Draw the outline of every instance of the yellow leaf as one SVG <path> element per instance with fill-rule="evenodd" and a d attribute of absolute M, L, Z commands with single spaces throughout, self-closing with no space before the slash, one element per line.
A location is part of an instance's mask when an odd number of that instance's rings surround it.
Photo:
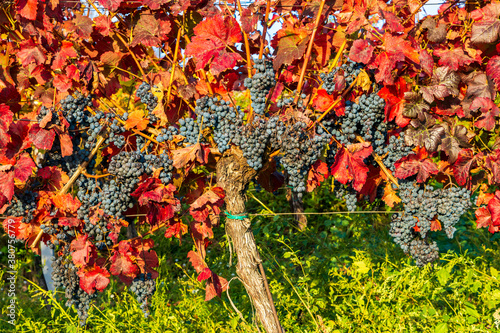
<path fill-rule="evenodd" d="M 144 112 L 141 110 L 134 110 L 129 116 L 125 124 L 125 128 L 128 130 L 133 128 L 137 128 L 137 130 L 141 131 L 147 128 L 147 126 L 149 122 L 149 120 L 144 118 Z"/>
<path fill-rule="evenodd" d="M 360 87 L 363 89 L 361 90 L 367 91 L 370 89 L 371 85 L 371 81 L 369 75 L 363 70 L 361 70 L 357 77 L 356 82 L 356 86 Z"/>

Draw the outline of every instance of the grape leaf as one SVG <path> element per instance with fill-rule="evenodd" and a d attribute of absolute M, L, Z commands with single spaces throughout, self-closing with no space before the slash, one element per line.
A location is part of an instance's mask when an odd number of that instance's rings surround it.
<path fill-rule="evenodd" d="M 204 260 L 200 254 L 194 251 L 189 251 L 187 256 L 192 265 L 195 269 L 197 273 L 200 273 L 208 267 Z"/>
<path fill-rule="evenodd" d="M 73 46 L 73 44 L 71 41 L 63 40 L 61 43 L 61 45 L 59 50 L 56 54 L 51 67 L 53 70 L 62 69 L 65 64 L 67 59 L 70 58 L 77 57 L 78 55 L 76 51 Z"/>
<path fill-rule="evenodd" d="M 470 74 L 461 80 L 467 84 L 467 89 L 466 98 L 483 97 L 487 98 L 494 99 L 496 94 L 495 86 L 491 80 L 488 80 L 488 76 L 484 72 L 480 71 L 475 71 Z"/>
<path fill-rule="evenodd" d="M 73 262 L 77 267 L 82 266 L 93 265 L 94 261 L 97 256 L 96 248 L 88 239 L 88 235 L 81 235 L 73 240 L 70 245 L 70 249 L 72 253 L 72 258 Z"/>
<path fill-rule="evenodd" d="M 432 56 L 427 49 L 420 49 L 419 52 L 420 65 L 422 69 L 427 75 L 432 76 L 433 71 L 434 67 L 434 60 Z"/>
<path fill-rule="evenodd" d="M 196 221 L 201 222 L 205 222 L 210 214 L 220 215 L 220 208 L 224 203 L 224 196 L 225 198 L 224 190 L 220 187 L 215 187 L 210 190 L 206 192 L 191 204 L 189 211 L 191 215 Z"/>
<path fill-rule="evenodd" d="M 43 64 L 46 60 L 45 52 L 41 50 L 40 46 L 37 45 L 30 39 L 19 43 L 19 50 L 17 54 L 22 66 L 27 66 L 34 62 L 36 65 Z"/>
<path fill-rule="evenodd" d="M 498 232 L 500 229 L 500 191 L 496 191 L 494 196 L 488 203 L 487 207 L 482 207 L 477 210 L 476 211 L 477 224 L 477 228 L 481 228 L 488 227 L 489 231 L 492 233 Z"/>
<path fill-rule="evenodd" d="M 315 109 L 321 111 L 325 111 L 334 103 L 335 99 L 332 95 L 328 94 L 325 89 L 318 89 L 316 95 L 313 100 L 313 105 Z"/>
<path fill-rule="evenodd" d="M 370 143 L 366 142 L 362 143 L 356 143 L 340 149 L 335 157 L 335 161 L 331 168 L 331 173 L 337 180 L 343 184 L 347 184 L 349 181 L 353 181 L 353 188 L 359 191 L 365 183 L 367 178 L 368 168 L 363 161 L 366 157 L 370 156 L 373 150 Z"/>
<path fill-rule="evenodd" d="M 500 149 L 497 149 L 487 155 L 485 159 L 484 167 L 488 172 L 488 181 L 490 185 L 500 184 Z"/>
<path fill-rule="evenodd" d="M 10 135 L 8 134 L 9 128 L 13 120 L 13 114 L 9 107 L 10 106 L 8 106 L 4 104 L 0 104 L 0 148 L 3 148 L 9 143 L 10 139 Z"/>
<path fill-rule="evenodd" d="M 474 22 L 472 26 L 471 42 L 475 44 L 486 44 L 495 42 L 499 38 L 500 30 L 500 21 L 497 17 L 496 19 L 486 20 L 478 22 Z"/>
<path fill-rule="evenodd" d="M 487 75 L 495 82 L 497 90 L 498 89 L 500 89 L 500 55 L 496 55 L 492 57 L 488 61 L 487 65 L 486 70 Z"/>
<path fill-rule="evenodd" d="M 172 152 L 173 156 L 173 165 L 177 170 L 185 166 L 190 162 L 196 161 L 201 164 L 206 164 L 208 160 L 209 151 L 208 147 L 203 146 L 199 143 L 185 148 L 175 150 Z"/>
<path fill-rule="evenodd" d="M 123 0 L 98 0 L 99 4 L 101 5 L 106 9 L 113 12 L 117 10 L 120 6 Z"/>
<path fill-rule="evenodd" d="M 122 277 L 129 278 L 134 278 L 139 273 L 139 269 L 132 260 L 131 255 L 123 254 L 116 250 L 114 254 L 110 259 L 111 263 L 110 270 L 111 274 Z"/>
<path fill-rule="evenodd" d="M 443 151 L 447 154 L 449 163 L 454 163 L 456 160 L 461 149 L 462 148 L 470 148 L 471 146 L 468 142 L 467 132 L 467 128 L 462 125 L 453 125 L 445 122 L 440 125 L 445 129 L 445 134 L 442 138 L 441 142 L 437 149 Z"/>
<path fill-rule="evenodd" d="M 457 158 L 453 166 L 453 172 L 456 180 L 459 185 L 463 186 L 469 183 L 469 178 L 470 170 L 474 165 L 476 159 L 472 150 L 470 149 L 462 149 L 459 153 Z"/>
<path fill-rule="evenodd" d="M 38 0 L 18 0 L 16 6 L 16 10 L 20 15 L 29 20 L 36 20 L 37 14 L 37 12 Z"/>
<path fill-rule="evenodd" d="M 216 273 L 212 272 L 212 275 L 207 282 L 206 290 L 206 294 L 205 301 L 209 301 L 210 300 L 216 296 L 221 297 L 223 291 L 227 290 L 229 284 L 227 280 L 217 275 Z"/>
<path fill-rule="evenodd" d="M 387 182 L 385 187 L 384 190 L 384 194 L 382 198 L 382 199 L 389 207 L 393 208 L 395 204 L 401 202 L 401 199 L 398 197 L 396 192 L 392 187 L 391 183 Z"/>
<path fill-rule="evenodd" d="M 86 267 L 79 270 L 77 274 L 80 278 L 80 286 L 83 290 L 89 294 L 93 294 L 96 290 L 102 292 L 106 288 L 110 281 L 108 278 L 111 274 L 106 270 L 108 269 L 95 265 L 92 267 Z"/>
<path fill-rule="evenodd" d="M 381 17 L 385 22 L 384 27 L 389 30 L 395 33 L 399 33 L 404 31 L 404 26 L 400 23 L 400 19 L 393 13 L 389 11 L 381 10 L 380 9 L 379 13 Z"/>
<path fill-rule="evenodd" d="M 464 52 L 462 48 L 455 48 L 451 49 L 446 48 L 442 49 L 438 49 L 434 50 L 433 54 L 439 58 L 438 64 L 442 66 L 448 66 L 451 70 L 456 71 L 461 67 L 469 64 L 475 61 L 475 60 L 466 54 Z"/>
<path fill-rule="evenodd" d="M 305 53 L 310 37 L 310 32 L 305 28 L 298 28 L 291 26 L 286 26 L 278 31 L 273 38 L 272 43 L 276 50 L 276 55 L 273 65 L 276 71 L 283 65 L 287 65 L 292 64 L 293 61 L 301 58 Z"/>
<path fill-rule="evenodd" d="M 156 19 L 155 16 L 148 12 L 141 13 L 141 15 L 139 20 L 134 28 L 133 35 L 133 39 L 130 46 L 135 46 L 141 44 L 147 47 L 158 46 L 162 41 L 167 39 L 168 34 L 171 30 L 170 23 L 165 20 Z"/>
<path fill-rule="evenodd" d="M 498 107 L 491 99 L 482 97 L 477 97 L 470 106 L 470 109 L 473 110 L 480 109 L 482 113 L 478 120 L 474 123 L 476 127 L 483 128 L 488 131 L 492 131 L 495 127 L 495 117 L 499 115 L 500 111 Z"/>
<path fill-rule="evenodd" d="M 79 227 L 82 223 L 83 222 L 79 219 L 74 217 L 62 217 L 58 219 L 58 225 L 72 227 Z"/>
<path fill-rule="evenodd" d="M 4 195 L 9 201 L 13 199 L 12 198 L 14 193 L 14 173 L 12 172 L 8 172 L 0 171 L 0 194 Z"/>
<path fill-rule="evenodd" d="M 402 111 L 403 116 L 410 118 L 415 118 L 424 119 L 424 113 L 430 109 L 429 105 L 423 100 L 420 94 L 410 91 L 404 93 L 404 98 L 405 102 L 403 112 Z"/>
<path fill-rule="evenodd" d="M 136 128 L 137 130 L 142 131 L 146 129 L 149 122 L 149 120 L 148 119 L 144 117 L 144 112 L 141 110 L 135 110 L 129 114 L 129 116 L 125 124 L 125 128 L 128 129 Z"/>
<path fill-rule="evenodd" d="M 425 101 L 431 104 L 434 100 L 436 98 L 441 100 L 450 95 L 457 96 L 459 92 L 458 89 L 458 84 L 460 83 L 460 79 L 458 75 L 448 67 L 439 67 L 434 70 L 434 74 L 431 81 L 431 85 L 421 88 L 420 91 Z"/>
<path fill-rule="evenodd" d="M 46 150 L 51 150 L 56 134 L 54 130 L 47 130 L 40 127 L 39 124 L 34 124 L 29 131 L 29 137 L 31 141 L 32 141 L 36 148 Z"/>
<path fill-rule="evenodd" d="M 349 53 L 349 58 L 353 61 L 362 63 L 367 64 L 369 63 L 372 57 L 374 49 L 374 47 L 370 45 L 368 41 L 365 39 L 359 39 L 354 41 Z"/>
<path fill-rule="evenodd" d="M 385 121 L 390 121 L 395 120 L 400 127 L 404 127 L 408 125 L 410 119 L 404 115 L 404 111 L 406 106 L 405 99 L 406 94 L 408 90 L 408 86 L 404 78 L 400 77 L 395 83 L 394 85 L 385 85 L 377 94 L 385 100 Z"/>
<path fill-rule="evenodd" d="M 104 36 L 109 36 L 111 31 L 112 25 L 111 19 L 107 16 L 102 15 L 104 16 L 98 16 L 94 18 L 95 30 L 99 33 Z"/>
<path fill-rule="evenodd" d="M 321 184 L 328 176 L 329 172 L 328 167 L 326 163 L 320 160 L 317 160 L 311 167 L 308 173 L 307 182 L 307 192 L 311 192 Z"/>
<path fill-rule="evenodd" d="M 188 231 L 188 226 L 183 223 L 180 221 L 172 225 L 168 226 L 165 232 L 164 237 L 168 238 L 175 237 L 181 240 L 181 236 L 187 233 Z"/>
<path fill-rule="evenodd" d="M 428 154 L 425 148 L 417 147 L 416 154 L 411 154 L 404 157 L 395 163 L 396 170 L 395 172 L 395 176 L 400 179 L 405 179 L 416 174 L 417 176 L 417 182 L 425 182 L 430 175 L 438 173 L 438 169 L 436 165 L 432 160 L 428 158 Z"/>
<path fill-rule="evenodd" d="M 196 70 L 203 69 L 206 65 L 210 63 L 210 71 L 216 75 L 229 68 L 235 67 L 237 62 L 242 59 L 239 54 L 227 52 L 226 48 L 235 44 L 241 42 L 242 38 L 240 28 L 237 21 L 233 17 L 217 15 L 206 19 L 198 24 L 194 29 L 195 36 L 192 39 L 191 43 L 187 45 L 185 52 L 187 56 L 193 56 L 196 61 Z"/>

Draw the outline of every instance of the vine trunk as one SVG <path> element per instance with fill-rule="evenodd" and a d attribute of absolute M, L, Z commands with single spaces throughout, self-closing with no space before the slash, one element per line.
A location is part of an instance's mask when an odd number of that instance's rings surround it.
<path fill-rule="evenodd" d="M 251 222 L 249 218 L 237 219 L 233 219 L 227 218 L 226 223 L 227 234 L 232 242 L 237 256 L 236 272 L 241 279 L 249 296 L 256 310 L 258 317 L 267 333 L 281 333 L 282 331 L 276 312 L 272 298 L 267 286 L 267 282 L 259 270 L 262 266 L 260 257 L 251 228 Z M 246 192 L 249 182 L 256 176 L 256 171 L 247 164 L 239 149 L 233 147 L 231 151 L 227 152 L 221 157 L 217 163 L 217 183 L 224 189 L 226 194 L 225 201 L 227 211 L 233 215 L 241 215 L 246 214 Z"/>

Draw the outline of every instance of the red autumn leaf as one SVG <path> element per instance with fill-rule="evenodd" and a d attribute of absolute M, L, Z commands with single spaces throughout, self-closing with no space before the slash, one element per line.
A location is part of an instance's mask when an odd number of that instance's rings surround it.
<path fill-rule="evenodd" d="M 394 84 L 394 78 L 391 71 L 395 68 L 397 62 L 404 60 L 404 56 L 402 54 L 396 55 L 392 55 L 387 52 L 381 52 L 377 56 L 373 62 L 372 67 L 377 69 L 377 73 L 375 74 L 375 78 L 377 82 L 383 82 L 388 85 Z"/>
<path fill-rule="evenodd" d="M 495 117 L 499 115 L 500 111 L 498 107 L 490 98 L 482 97 L 476 97 L 470 106 L 470 110 L 475 110 L 479 108 L 483 114 L 479 118 L 474 124 L 479 128 L 483 128 L 488 131 L 492 131 L 495 127 Z"/>
<path fill-rule="evenodd" d="M 146 129 L 149 122 L 149 120 L 148 119 L 144 117 L 144 112 L 141 110 L 135 110 L 129 114 L 129 116 L 125 124 L 125 128 L 128 130 L 134 128 L 135 128 L 140 131 L 142 131 Z"/>
<path fill-rule="evenodd" d="M 123 0 L 98 0 L 99 4 L 100 4 L 105 8 L 108 10 L 113 12 L 117 10 L 120 6 Z"/>
<path fill-rule="evenodd" d="M 216 15 L 208 18 L 198 24 L 194 29 L 195 36 L 192 38 L 191 43 L 187 45 L 185 52 L 187 56 L 193 56 L 196 61 L 196 70 L 203 69 L 206 65 L 210 63 L 210 71 L 216 75 L 227 69 L 235 67 L 241 56 L 236 53 L 228 52 L 226 48 L 242 41 L 241 31 L 237 21 L 233 17 L 229 16 Z"/>
<path fill-rule="evenodd" d="M 142 4 L 149 7 L 150 9 L 155 10 L 160 9 L 160 6 L 166 3 L 170 2 L 170 0 L 142 0 Z M 134 5 L 134 4 L 129 2 L 128 4 L 130 5 Z M 190 3 L 188 2 L 187 2 L 188 4 Z"/>
<path fill-rule="evenodd" d="M 72 227 L 78 227 L 83 222 L 79 219 L 74 217 L 62 217 L 58 219 L 58 225 Z"/>
<path fill-rule="evenodd" d="M 353 61 L 362 63 L 367 64 L 369 63 L 372 57 L 374 49 L 374 47 L 370 45 L 368 41 L 364 39 L 359 39 L 354 41 L 349 53 L 349 58 Z"/>
<path fill-rule="evenodd" d="M 207 267 L 200 272 L 200 273 L 197 278 L 197 280 L 201 282 L 202 281 L 209 279 L 212 275 L 212 271 Z"/>
<path fill-rule="evenodd" d="M 326 163 L 320 160 L 317 160 L 311 167 L 308 173 L 307 184 L 307 192 L 311 192 L 321 184 L 328 176 L 329 172 L 328 167 Z"/>
<path fill-rule="evenodd" d="M 180 239 L 182 235 L 186 234 L 188 231 L 188 226 L 183 223 L 179 221 L 179 222 L 169 226 L 166 230 L 164 236 L 164 237 L 168 238 L 175 237 L 179 239 Z"/>
<path fill-rule="evenodd" d="M 450 49 L 444 48 L 446 49 L 442 49 L 434 50 L 433 54 L 439 58 L 438 64 L 442 66 L 448 66 L 451 70 L 456 71 L 461 67 L 470 64 L 475 60 L 466 54 L 465 54 L 462 48 L 458 48 Z"/>
<path fill-rule="evenodd" d="M 92 265 L 94 260 L 97 256 L 96 248 L 88 239 L 88 235 L 82 235 L 82 236 L 75 238 L 71 243 L 70 249 L 72 254 L 73 263 L 77 266 L 83 266 Z"/>
<path fill-rule="evenodd" d="M 39 177 L 45 181 L 47 187 L 43 189 L 50 191 L 56 191 L 64 186 L 68 182 L 69 178 L 67 174 L 56 166 L 53 167 L 45 167 L 38 170 L 37 175 Z"/>
<path fill-rule="evenodd" d="M 475 161 L 475 157 L 473 151 L 470 149 L 462 149 L 459 153 L 456 161 L 453 166 L 453 172 L 456 180 L 459 185 L 463 186 L 468 183 L 470 170 L 473 165 Z"/>
<path fill-rule="evenodd" d="M 185 148 L 179 149 L 172 151 L 173 157 L 173 165 L 177 170 L 185 166 L 190 162 L 194 162 L 196 161 L 202 165 L 208 163 L 208 156 L 210 152 L 209 148 L 199 143 L 190 146 Z"/>
<path fill-rule="evenodd" d="M 162 41 L 166 39 L 171 29 L 169 21 L 156 19 L 154 15 L 146 12 L 141 15 L 137 23 L 134 28 L 133 33 L 133 39 L 130 46 L 135 46 L 139 44 L 149 47 L 158 46 Z"/>
<path fill-rule="evenodd" d="M 73 144 L 71 138 L 68 133 L 60 133 L 59 136 L 60 145 L 61 149 L 61 153 L 62 157 L 69 156 L 73 155 Z"/>
<path fill-rule="evenodd" d="M 499 227 L 494 225 L 491 216 L 489 209 L 486 207 L 480 207 L 475 211 L 476 221 L 476 227 L 479 228 L 488 228 L 489 232 L 493 233 L 497 232 L 500 228 Z"/>
<path fill-rule="evenodd" d="M 72 81 L 66 75 L 62 74 L 56 74 L 53 81 L 53 85 L 58 91 L 63 92 L 67 92 L 72 86 Z"/>
<path fill-rule="evenodd" d="M 423 182 L 432 174 L 438 174 L 438 169 L 436 165 L 433 161 L 428 158 L 428 154 L 425 148 L 417 147 L 416 154 L 411 154 L 402 158 L 394 164 L 396 168 L 395 176 L 400 179 L 404 179 L 417 174 L 417 182 Z"/>
<path fill-rule="evenodd" d="M 472 26 L 471 42 L 474 44 L 486 44 L 493 43 L 498 40 L 500 32 L 500 20 L 496 17 L 488 20 L 484 20 L 480 22 L 474 22 Z"/>
<path fill-rule="evenodd" d="M 224 203 L 224 199 L 225 195 L 223 189 L 219 187 L 216 187 L 206 192 L 195 201 L 191 205 L 189 211 L 195 220 L 199 222 L 205 222 L 210 214 L 220 215 L 220 208 Z"/>
<path fill-rule="evenodd" d="M 187 256 L 192 265 L 195 269 L 197 273 L 200 273 L 208 267 L 204 260 L 199 253 L 193 251 L 189 251 Z"/>
<path fill-rule="evenodd" d="M 128 241 L 121 241 L 118 246 L 118 249 L 114 251 L 113 255 L 110 259 L 111 264 L 110 269 L 111 274 L 116 275 L 120 275 L 131 278 L 135 277 L 139 272 L 139 268 L 134 263 L 133 259 L 134 255 L 132 247 Z"/>
<path fill-rule="evenodd" d="M 284 177 L 281 173 L 277 171 L 276 166 L 276 161 L 272 160 L 271 162 L 265 164 L 263 168 L 259 172 L 256 178 L 258 184 L 262 186 L 265 190 L 272 193 L 282 187 L 284 181 Z"/>
<path fill-rule="evenodd" d="M 283 65 L 290 65 L 295 60 L 302 58 L 306 50 L 311 35 L 309 30 L 305 27 L 297 27 L 285 22 L 284 27 L 276 32 L 271 42 L 271 46 L 276 49 L 276 55 L 273 65 L 275 69 L 279 69 Z"/>
<path fill-rule="evenodd" d="M 500 89 L 500 55 L 496 55 L 492 57 L 488 61 L 487 65 L 486 70 L 487 75 L 495 82 L 497 90 L 498 89 Z"/>
<path fill-rule="evenodd" d="M 18 0 L 16 6 L 16 10 L 20 15 L 29 20 L 36 20 L 38 0 Z"/>
<path fill-rule="evenodd" d="M 384 34 L 384 44 L 386 51 L 391 55 L 396 57 L 397 61 L 402 61 L 405 59 L 400 57 L 403 56 L 415 63 L 419 65 L 419 55 L 418 51 L 414 48 L 409 40 L 405 39 L 401 36 L 397 36 L 390 34 Z"/>
<path fill-rule="evenodd" d="M 325 111 L 329 109 L 333 103 L 334 103 L 335 99 L 332 95 L 328 94 L 325 89 L 319 89 L 314 99 L 313 100 L 313 105 L 316 110 L 321 111 Z"/>
<path fill-rule="evenodd" d="M 41 49 L 39 45 L 37 45 L 30 39 L 19 43 L 19 51 L 17 54 L 22 66 L 27 66 L 34 62 L 36 65 L 43 64 L 46 60 L 45 52 Z"/>
<path fill-rule="evenodd" d="M 500 225 L 500 191 L 497 190 L 494 197 L 490 200 L 487 206 L 489 211 L 490 211 L 493 222 L 496 225 Z"/>
<path fill-rule="evenodd" d="M 212 272 L 212 274 L 211 278 L 207 281 L 206 290 L 206 294 L 205 301 L 209 301 L 210 300 L 216 296 L 221 297 L 222 293 L 222 292 L 227 290 L 229 284 L 227 280 L 219 276 L 215 273 Z"/>
<path fill-rule="evenodd" d="M 71 21 L 72 25 L 71 27 L 76 34 L 80 37 L 84 39 L 88 39 L 91 37 L 93 20 L 87 16 L 76 13 L 75 18 Z"/>
<path fill-rule="evenodd" d="M 398 126 L 403 127 L 407 126 L 411 119 L 403 115 L 404 108 L 405 104 L 405 92 L 409 91 L 408 85 L 403 77 L 400 77 L 395 83 L 394 85 L 385 85 L 377 94 L 384 99 L 386 103 L 385 106 L 385 121 L 390 121 L 395 120 Z"/>
<path fill-rule="evenodd" d="M 13 120 L 13 114 L 9 107 L 10 106 L 8 106 L 4 104 L 0 104 L 0 148 L 3 148 L 9 143 L 10 139 L 9 128 Z"/>
<path fill-rule="evenodd" d="M 0 194 L 4 195 L 9 201 L 13 199 L 12 198 L 14 193 L 14 173 L 12 172 L 8 172 L 0 171 Z"/>
<path fill-rule="evenodd" d="M 337 180 L 343 184 L 347 184 L 349 181 L 353 181 L 353 186 L 357 191 L 361 190 L 367 179 L 368 168 L 363 161 L 366 158 L 371 155 L 373 149 L 370 143 L 366 142 L 353 144 L 346 147 L 342 147 L 337 154 L 335 158 L 335 161 L 331 168 L 331 173 Z"/>
<path fill-rule="evenodd" d="M 433 73 L 434 65 L 434 61 L 432 56 L 429 52 L 429 51 L 425 49 L 421 49 L 419 52 L 420 64 L 421 67 L 424 72 L 431 77 Z"/>
<path fill-rule="evenodd" d="M 372 202 L 376 199 L 379 185 L 380 185 L 384 178 L 381 175 L 381 170 L 373 165 L 369 164 L 368 167 L 369 169 L 366 182 L 365 183 L 359 192 L 361 194 L 365 196 L 365 198 L 369 198 L 370 202 Z"/>
<path fill-rule="evenodd" d="M 74 214 L 80 208 L 81 204 L 77 197 L 73 197 L 72 194 L 68 193 L 66 194 L 57 194 L 51 198 L 51 200 L 55 207 L 57 208 L 62 212 L 64 212 L 70 214 Z"/>
<path fill-rule="evenodd" d="M 438 231 L 442 230 L 442 227 L 440 221 L 436 218 L 434 218 L 431 222 L 431 229 L 429 230 L 434 231 Z"/>
<path fill-rule="evenodd" d="M 76 51 L 73 46 L 73 42 L 64 40 L 61 43 L 61 45 L 59 50 L 56 54 L 51 66 L 53 70 L 62 69 L 66 62 L 67 58 L 77 57 L 78 55 Z"/>
<path fill-rule="evenodd" d="M 403 32 L 404 28 L 400 21 L 400 19 L 393 13 L 389 11 L 387 11 L 381 10 L 380 13 L 385 22 L 384 26 L 389 30 L 395 33 Z"/>
<path fill-rule="evenodd" d="M 496 150 L 488 154 L 486 157 L 484 165 L 485 169 L 489 171 L 488 176 L 488 181 L 490 185 L 499 184 L 500 184 L 500 149 L 496 149 Z"/>
<path fill-rule="evenodd" d="M 33 170 L 36 166 L 34 162 L 30 156 L 26 153 L 24 153 L 17 161 L 14 168 L 13 173 L 14 171 L 14 178 L 17 179 L 23 183 L 25 183 L 32 173 Z"/>
<path fill-rule="evenodd" d="M 93 294 L 96 290 L 102 292 L 106 288 L 110 281 L 108 278 L 111 274 L 105 268 L 95 265 L 92 267 L 87 267 L 78 271 L 78 275 L 80 279 L 80 286 L 83 290 L 89 294 Z"/>
<path fill-rule="evenodd" d="M 49 150 L 51 149 L 56 135 L 54 130 L 46 130 L 40 127 L 39 124 L 34 124 L 29 131 L 29 137 L 31 141 L 32 141 L 36 148 L 45 150 Z"/>
<path fill-rule="evenodd" d="M 102 15 L 104 16 L 99 16 L 94 18 L 95 30 L 99 33 L 104 36 L 109 36 L 112 27 L 112 23 L 110 17 L 106 16 Z"/>

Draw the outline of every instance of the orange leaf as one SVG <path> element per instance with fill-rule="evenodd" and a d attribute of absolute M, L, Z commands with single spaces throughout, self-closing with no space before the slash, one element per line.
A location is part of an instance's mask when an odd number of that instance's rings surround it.
<path fill-rule="evenodd" d="M 149 121 L 148 119 L 144 119 L 144 114 L 142 110 L 137 110 L 132 112 L 131 112 L 125 124 L 125 128 L 128 130 L 133 128 L 137 128 L 137 130 L 141 131 L 147 128 Z"/>

